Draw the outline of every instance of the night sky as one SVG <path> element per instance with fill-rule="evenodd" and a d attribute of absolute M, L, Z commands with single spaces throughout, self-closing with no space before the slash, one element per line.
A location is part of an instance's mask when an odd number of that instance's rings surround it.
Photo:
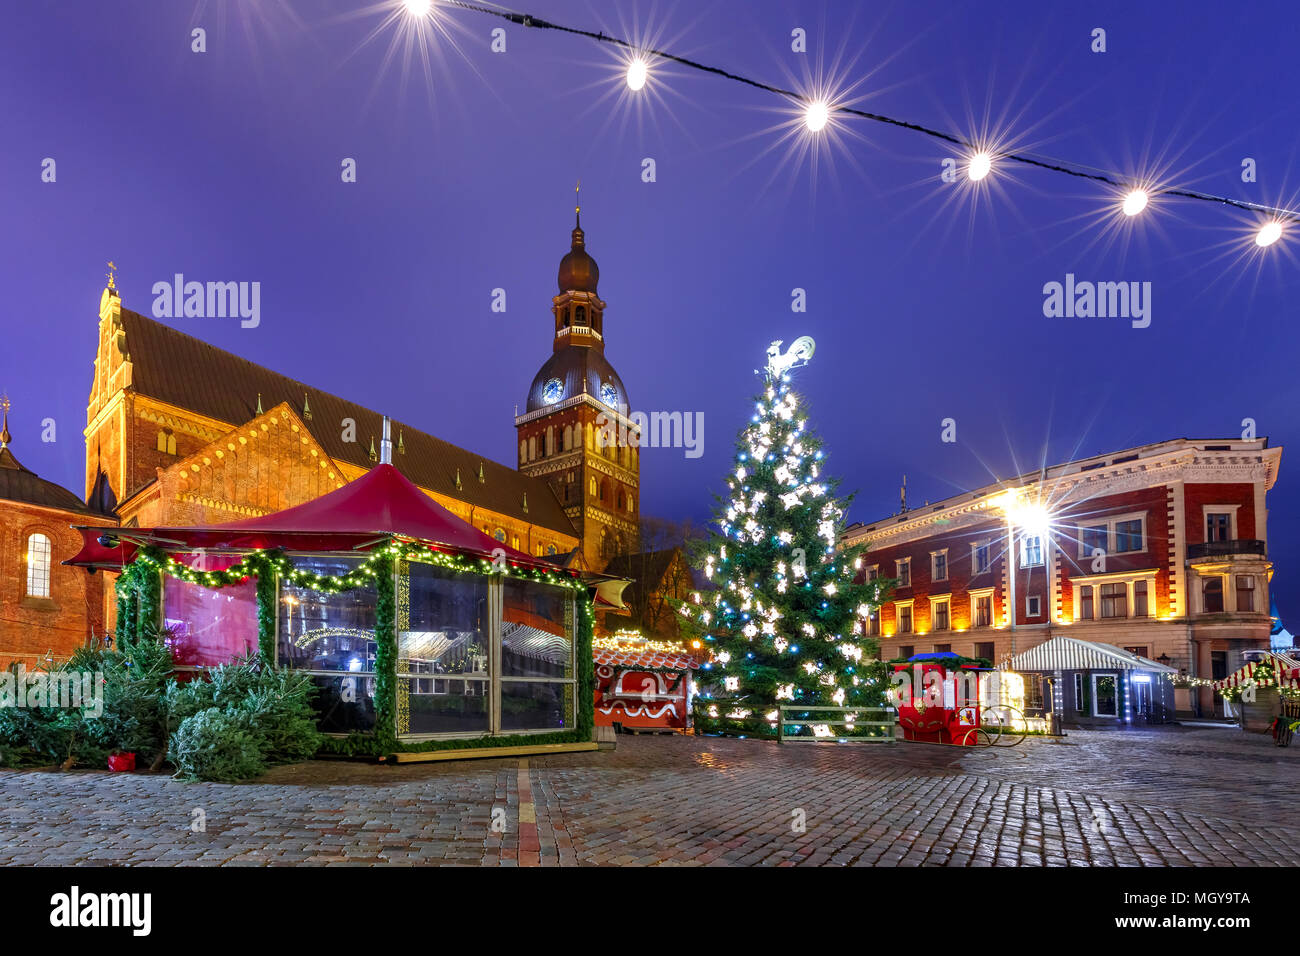
<path fill-rule="evenodd" d="M 220 318 L 171 320 L 186 332 L 507 463 L 515 460 L 513 413 L 550 349 L 556 265 L 567 250 L 579 177 L 588 248 L 600 264 L 609 356 L 639 409 L 705 413 L 704 457 L 664 448 L 643 454 L 643 513 L 703 520 L 726 471 L 768 341 L 812 334 L 819 351 L 797 378 L 845 491 L 859 491 L 849 519 L 870 521 L 895 512 L 903 473 L 915 505 L 1051 463 L 1176 437 L 1234 438 L 1249 417 L 1274 445 L 1299 446 L 1295 289 L 1300 275 L 1300 227 L 1262 255 L 1253 248 L 1253 215 L 1205 202 L 1166 202 L 1123 224 L 1105 187 L 1055 173 L 998 166 L 982 191 L 940 181 L 945 144 L 901 129 L 850 119 L 812 156 L 779 97 L 702 74 L 655 67 L 646 94 L 629 99 L 610 46 L 461 11 L 442 15 L 450 34 L 432 37 L 429 82 L 419 60 L 384 59 L 396 28 L 381 29 L 391 4 L 257 0 L 83 2 L 10 5 L 1 31 L 0 272 L 6 297 L 0 385 L 13 399 L 13 451 L 32 470 L 82 493 L 84 420 L 106 259 L 117 263 L 124 306 L 148 314 L 159 279 L 260 281 L 261 326 Z M 785 87 L 834 78 L 854 106 L 969 135 L 998 130 L 1018 149 L 1128 175 L 1152 172 L 1177 185 L 1248 201 L 1297 206 L 1300 135 L 1300 15 L 1293 2 L 1071 3 L 597 3 L 527 0 L 519 8 L 566 24 L 654 38 L 676 52 Z M 1078 279 L 1152 282 L 1152 322 L 1043 317 L 1043 284 Z M 1292 631 L 1300 619 L 1300 465 L 1285 455 L 1268 517 L 1276 599 Z M 190 29 L 206 27 L 208 53 L 191 53 Z M 957 419 L 958 443 L 940 442 L 940 420 Z M 790 51 L 793 28 L 808 30 L 808 55 Z M 1107 29 L 1107 53 L 1090 52 L 1092 28 Z M 340 182 L 343 158 L 357 159 L 358 183 Z M 56 419 L 58 441 L 40 442 L 41 419 Z M 791 313 L 793 288 L 807 290 L 807 313 Z M 506 28 L 506 53 L 488 49 L 495 27 Z M 1257 161 L 1258 182 L 1241 182 L 1243 158 Z M 43 158 L 57 160 L 57 182 L 41 182 Z M 643 158 L 655 159 L 657 182 L 642 183 Z M 507 312 L 491 311 L 494 288 L 506 289 Z"/>

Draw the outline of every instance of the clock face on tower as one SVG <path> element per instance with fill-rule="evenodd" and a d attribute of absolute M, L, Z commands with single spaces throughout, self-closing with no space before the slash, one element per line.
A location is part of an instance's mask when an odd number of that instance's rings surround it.
<path fill-rule="evenodd" d="M 543 401 L 547 404 L 554 404 L 563 398 L 564 388 L 562 381 L 558 378 L 552 378 L 546 382 L 543 387 L 542 394 Z"/>
<path fill-rule="evenodd" d="M 600 395 L 601 399 L 606 405 L 617 408 L 618 403 L 618 395 L 614 386 L 611 383 L 607 382 L 600 386 Z"/>

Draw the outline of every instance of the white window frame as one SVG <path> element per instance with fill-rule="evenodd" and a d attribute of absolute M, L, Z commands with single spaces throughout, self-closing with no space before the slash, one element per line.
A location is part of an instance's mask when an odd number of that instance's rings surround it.
<path fill-rule="evenodd" d="M 970 600 L 970 624 L 972 630 L 985 626 L 992 628 L 996 626 L 996 607 L 993 599 L 995 588 L 989 587 L 987 588 L 973 589 L 968 592 Z M 990 602 L 989 625 L 978 625 L 977 605 L 978 598 L 988 597 Z"/>
<path fill-rule="evenodd" d="M 1106 526 L 1106 537 L 1105 552 L 1107 556 L 1121 554 L 1131 554 L 1142 553 L 1149 550 L 1148 525 L 1149 511 L 1136 512 L 1093 518 L 1086 521 L 1080 521 L 1075 525 L 1076 536 L 1078 540 L 1077 557 L 1084 560 L 1093 556 L 1085 550 L 1083 529 Z M 1134 520 L 1141 521 L 1141 538 L 1142 548 L 1136 551 L 1119 552 L 1116 548 L 1116 526 L 1120 523 Z"/>
<path fill-rule="evenodd" d="M 1228 513 L 1230 519 L 1229 524 L 1230 540 L 1238 540 L 1238 510 L 1242 507 L 1238 504 L 1208 504 L 1202 506 L 1201 530 L 1204 535 L 1208 530 L 1208 517 L 1212 514 Z"/>
<path fill-rule="evenodd" d="M 971 562 L 972 576 L 987 572 L 991 570 L 994 562 L 991 550 L 991 541 L 987 540 L 971 542 Z M 980 569 L 978 565 L 978 552 L 982 549 L 988 549 L 988 560 L 985 569 Z"/>
<path fill-rule="evenodd" d="M 1075 695 L 1073 711 L 1077 714 L 1085 713 L 1083 706 L 1083 673 L 1076 671 L 1074 675 L 1074 691 Z"/>
<path fill-rule="evenodd" d="M 914 609 L 914 599 L 894 601 L 895 625 L 893 637 L 905 634 L 912 635 L 916 635 L 916 625 Z M 901 610 L 905 608 L 909 611 L 910 627 L 907 631 L 901 630 Z"/>
<path fill-rule="evenodd" d="M 951 595 L 944 595 L 930 598 L 930 631 L 940 633 L 949 633 L 953 632 L 952 618 Z M 935 626 L 935 614 L 936 608 L 940 605 L 947 605 L 948 609 L 948 620 L 947 627 L 940 629 Z"/>
<path fill-rule="evenodd" d="M 948 560 L 948 548 L 943 548 L 930 552 L 931 560 L 931 580 L 937 582 L 945 582 L 949 580 L 950 572 L 950 566 Z M 944 574 L 941 578 L 937 576 L 936 557 L 942 556 L 944 560 Z"/>
<path fill-rule="evenodd" d="M 52 593 L 53 540 L 42 531 L 34 531 L 27 535 L 24 555 L 25 573 L 25 597 L 50 600 Z M 43 547 L 34 549 L 33 545 L 38 543 L 37 538 L 43 543 Z"/>
<path fill-rule="evenodd" d="M 1024 569 L 1045 567 L 1047 550 L 1045 534 L 1024 533 L 1019 536 L 1019 568 Z M 1038 559 L 1031 564 L 1028 560 L 1029 550 L 1027 545 L 1030 540 L 1038 541 Z"/>
<path fill-rule="evenodd" d="M 1039 617 L 1043 616 L 1042 607 L 1042 598 L 1041 594 L 1027 594 L 1025 597 L 1025 613 L 1026 617 Z M 1031 609 L 1030 601 L 1038 605 L 1037 609 Z"/>
<path fill-rule="evenodd" d="M 1069 582 L 1072 589 L 1072 619 L 1077 622 L 1087 620 L 1096 622 L 1111 621 L 1151 620 L 1157 617 L 1155 582 L 1158 572 L 1155 568 L 1137 571 L 1074 577 Z M 1126 602 L 1127 616 L 1120 618 L 1105 618 L 1100 615 L 1101 605 L 1100 585 L 1124 583 L 1126 587 Z M 1141 617 L 1134 615 L 1134 586 L 1137 581 L 1147 581 L 1147 614 Z M 1093 616 L 1087 619 L 1081 618 L 1081 604 L 1080 589 L 1086 586 L 1093 587 Z"/>
<path fill-rule="evenodd" d="M 899 582 L 899 587 L 911 587 L 913 582 L 911 564 L 911 556 L 903 558 L 895 559 L 896 569 L 896 578 Z M 903 579 L 902 569 L 905 565 L 907 568 L 907 581 L 903 584 L 902 577 Z"/>
<path fill-rule="evenodd" d="M 879 564 L 873 564 L 866 566 L 866 573 L 864 577 L 864 582 L 871 582 L 879 579 Z"/>
<path fill-rule="evenodd" d="M 1095 717 L 1120 719 L 1121 700 L 1120 700 L 1122 688 L 1119 674 L 1115 672 L 1091 672 L 1090 677 L 1092 694 L 1091 707 L 1091 716 Z M 1109 714 L 1099 713 L 1097 707 L 1099 696 L 1097 692 L 1097 681 L 1099 677 L 1112 677 L 1115 681 L 1115 714 Z"/>

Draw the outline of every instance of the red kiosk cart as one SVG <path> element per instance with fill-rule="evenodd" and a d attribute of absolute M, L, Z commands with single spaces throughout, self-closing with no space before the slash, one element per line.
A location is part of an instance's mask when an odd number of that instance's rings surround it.
<path fill-rule="evenodd" d="M 980 673 L 989 669 L 983 662 L 964 658 L 952 653 L 917 654 L 907 660 L 894 663 L 895 680 L 891 695 L 906 740 L 976 746 L 981 721 Z"/>

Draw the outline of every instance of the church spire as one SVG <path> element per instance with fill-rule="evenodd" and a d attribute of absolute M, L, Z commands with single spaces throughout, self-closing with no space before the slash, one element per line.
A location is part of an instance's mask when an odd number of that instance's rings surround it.
<path fill-rule="evenodd" d="M 8 427 L 8 415 L 11 403 L 7 395 L 0 396 L 0 407 L 3 411 L 3 425 L 0 429 L 0 449 L 6 449 L 12 440 Z"/>

